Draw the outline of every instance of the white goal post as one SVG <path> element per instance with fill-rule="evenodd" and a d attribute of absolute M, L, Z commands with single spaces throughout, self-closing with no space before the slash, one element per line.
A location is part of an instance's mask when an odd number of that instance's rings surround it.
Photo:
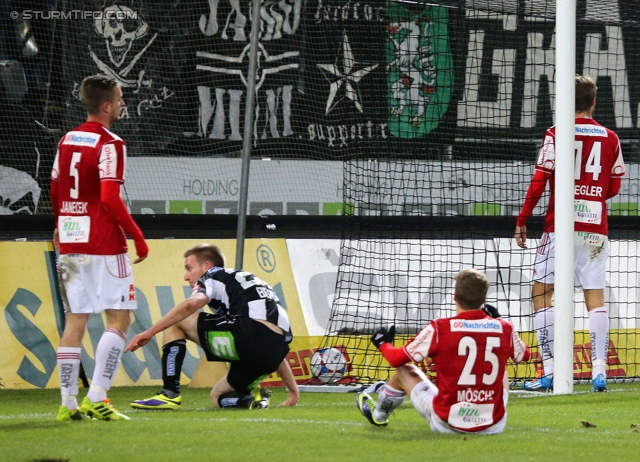
<path fill-rule="evenodd" d="M 556 249 L 562 249 L 563 258 L 555 258 L 555 307 L 554 394 L 568 394 L 573 392 L 574 294 L 574 155 L 563 155 L 573 152 L 575 141 L 575 114 L 576 0 L 556 0 L 556 7 L 556 152 L 560 154 L 556 156 L 555 209 L 555 229 Z"/>

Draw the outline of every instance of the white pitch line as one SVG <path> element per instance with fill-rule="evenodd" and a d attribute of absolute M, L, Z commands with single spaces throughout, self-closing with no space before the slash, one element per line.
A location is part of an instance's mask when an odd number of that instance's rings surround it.
<path fill-rule="evenodd" d="M 32 413 L 30 414 L 22 414 L 0 415 L 0 420 L 23 419 L 37 419 L 54 417 L 58 414 L 54 413 Z"/>
<path fill-rule="evenodd" d="M 305 419 L 293 419 L 271 418 L 266 417 L 262 418 L 248 418 L 232 419 L 225 417 L 185 417 L 185 420 L 208 422 L 232 422 L 236 421 L 247 422 L 258 422 L 262 423 L 267 422 L 286 424 L 301 424 L 324 425 L 361 426 L 365 425 L 365 422 L 342 421 L 330 420 L 332 421 Z M 31 420 L 52 419 L 57 415 L 54 413 L 38 413 L 34 414 L 0 415 L 0 420 Z M 136 416 L 132 420 L 148 421 L 157 420 L 148 417 Z M 138 411 L 129 411 L 128 414 L 134 414 Z"/>
<path fill-rule="evenodd" d="M 510 390 L 509 394 L 510 393 L 519 398 L 539 398 L 559 396 L 585 395 L 595 393 L 589 390 L 579 391 L 575 391 L 570 394 L 557 395 L 552 392 L 546 391 L 539 391 L 517 390 Z M 613 388 L 609 387 L 606 393 L 612 393 L 625 392 L 631 390 L 628 388 Z"/>

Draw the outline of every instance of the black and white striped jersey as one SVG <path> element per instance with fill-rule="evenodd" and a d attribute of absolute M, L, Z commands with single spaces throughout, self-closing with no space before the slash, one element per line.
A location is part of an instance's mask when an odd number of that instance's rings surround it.
<path fill-rule="evenodd" d="M 223 312 L 230 316 L 245 316 L 253 319 L 264 320 L 278 326 L 284 331 L 286 341 L 290 342 L 292 338 L 290 324 L 286 310 L 280 305 L 278 296 L 270 286 L 255 275 L 246 271 L 214 267 L 207 271 L 198 281 L 193 289 L 193 293 L 199 292 L 205 294 L 210 298 L 208 304 L 214 312 Z"/>

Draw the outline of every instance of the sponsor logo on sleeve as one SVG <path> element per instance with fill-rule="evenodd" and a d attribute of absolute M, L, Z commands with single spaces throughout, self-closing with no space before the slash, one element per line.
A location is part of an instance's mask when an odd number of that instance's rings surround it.
<path fill-rule="evenodd" d="M 546 136 L 540 149 L 537 164 L 537 166 L 550 171 L 554 169 L 555 159 L 555 152 L 554 139 L 550 136 Z"/>
<path fill-rule="evenodd" d="M 430 326 L 422 330 L 405 348 L 405 349 L 408 354 L 414 361 L 419 362 L 425 359 L 425 358 L 428 353 L 431 343 L 433 339 L 434 329 Z"/>
<path fill-rule="evenodd" d="M 100 178 L 117 178 L 118 160 L 116 146 L 113 144 L 104 144 L 101 150 L 99 168 L 100 174 Z"/>

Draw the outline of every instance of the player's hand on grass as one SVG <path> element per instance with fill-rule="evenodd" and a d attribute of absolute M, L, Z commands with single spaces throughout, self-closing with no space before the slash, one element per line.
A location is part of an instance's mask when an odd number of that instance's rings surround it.
<path fill-rule="evenodd" d="M 371 342 L 379 349 L 383 343 L 393 343 L 395 335 L 395 325 L 392 325 L 388 330 L 384 327 L 375 332 L 371 338 Z"/>
<path fill-rule="evenodd" d="M 526 226 L 516 226 L 515 231 L 515 236 L 514 234 L 515 240 L 517 245 L 522 248 L 527 249 L 526 240 L 527 230 Z"/>
<path fill-rule="evenodd" d="M 154 337 L 147 332 L 149 331 L 145 331 L 141 333 L 134 336 L 125 349 L 123 353 L 132 352 L 139 348 L 144 346 Z"/>
<path fill-rule="evenodd" d="M 299 393 L 296 389 L 295 391 L 289 391 L 289 394 L 286 400 L 278 405 L 278 407 L 286 407 L 293 406 L 298 402 L 299 398 Z"/>

